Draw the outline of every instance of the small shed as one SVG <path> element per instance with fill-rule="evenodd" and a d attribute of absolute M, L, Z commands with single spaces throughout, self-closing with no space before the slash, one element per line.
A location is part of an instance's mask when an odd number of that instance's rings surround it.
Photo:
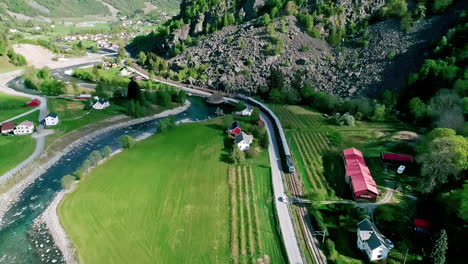
<path fill-rule="evenodd" d="M 29 102 L 28 102 L 26 106 L 31 107 L 36 107 L 40 105 L 40 100 L 39 100 L 35 98 L 36 99 L 34 99 Z"/>
<path fill-rule="evenodd" d="M 429 231 L 430 226 L 430 222 L 424 219 L 422 219 L 414 218 L 413 221 L 414 228 L 416 232 L 428 233 Z"/>

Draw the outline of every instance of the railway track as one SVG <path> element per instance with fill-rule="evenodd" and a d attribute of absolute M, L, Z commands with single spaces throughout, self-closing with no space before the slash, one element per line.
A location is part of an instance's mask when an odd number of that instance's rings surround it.
<path fill-rule="evenodd" d="M 291 207 L 294 211 L 296 215 L 300 225 L 300 231 L 306 243 L 307 247 L 312 254 L 314 263 L 319 264 L 326 264 L 327 262 L 326 258 L 322 251 L 319 247 L 319 243 L 313 235 L 314 231 L 309 214 L 304 206 L 297 206 L 295 207 Z M 301 182 L 298 178 L 296 173 L 290 174 L 290 189 L 295 197 L 302 197 L 302 193 Z"/>

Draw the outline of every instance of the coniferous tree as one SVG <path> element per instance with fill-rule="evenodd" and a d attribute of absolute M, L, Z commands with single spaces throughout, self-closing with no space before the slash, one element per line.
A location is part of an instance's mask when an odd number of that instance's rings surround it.
<path fill-rule="evenodd" d="M 439 233 L 433 247 L 432 251 L 429 256 L 430 263 L 435 264 L 444 264 L 446 259 L 446 253 L 448 246 L 448 241 L 447 234 L 444 228 Z"/>

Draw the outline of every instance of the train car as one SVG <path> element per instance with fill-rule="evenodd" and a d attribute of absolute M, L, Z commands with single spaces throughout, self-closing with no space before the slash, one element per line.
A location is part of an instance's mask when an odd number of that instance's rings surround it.
<path fill-rule="evenodd" d="M 287 172 L 291 173 L 295 173 L 295 168 L 292 159 L 287 140 L 284 133 L 283 129 L 279 120 L 277 117 L 270 109 L 260 102 L 252 98 L 239 94 L 237 97 L 247 102 L 248 103 L 260 108 L 261 111 L 265 113 L 272 123 L 275 131 L 275 135 L 278 145 L 282 159 L 283 163 L 285 166 Z"/>

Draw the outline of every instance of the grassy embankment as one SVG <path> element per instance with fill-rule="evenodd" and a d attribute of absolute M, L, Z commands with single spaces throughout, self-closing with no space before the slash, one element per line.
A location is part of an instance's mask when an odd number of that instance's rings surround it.
<path fill-rule="evenodd" d="M 10 170 L 27 158 L 34 152 L 36 144 L 34 139 L 29 135 L 25 135 L 21 136 L 0 136 L 0 175 L 2 175 Z M 36 127 L 38 125 L 39 111 L 36 111 L 25 116 L 15 120 L 15 124 L 19 124 L 21 122 L 26 120 L 33 121 Z"/>
<path fill-rule="evenodd" d="M 333 124 L 319 113 L 308 108 L 297 106 L 272 105 L 271 107 L 281 121 L 286 133 L 297 169 L 303 180 L 305 190 L 310 194 L 315 194 L 314 199 L 351 199 L 350 187 L 344 181 L 344 170 L 341 152 L 344 148 L 355 147 L 362 151 L 372 174 L 380 190 L 384 191 L 384 187 L 401 187 L 404 192 L 411 192 L 418 182 L 418 174 L 417 169 L 410 169 L 401 175 L 396 175 L 396 168 L 384 166 L 380 160 L 380 152 L 404 153 L 411 154 L 411 149 L 406 143 L 394 138 L 395 132 L 409 129 L 399 124 L 393 123 L 381 123 L 357 121 L 355 126 L 338 126 Z M 360 263 L 366 259 L 365 255 L 360 253 L 356 247 L 356 223 L 364 218 L 361 210 L 351 205 L 323 205 L 317 207 L 323 219 L 313 221 L 323 223 L 328 232 L 328 240 L 324 247 L 330 261 L 337 263 Z M 396 247 L 391 251 L 389 259 L 395 263 L 400 263 L 402 254 L 406 253 L 406 248 L 414 246 L 411 241 L 410 222 L 404 221 L 405 228 L 400 226 L 401 230 L 406 229 L 404 233 L 391 237 Z M 402 196 L 394 194 L 394 200 L 401 200 Z M 408 261 L 414 260 L 414 256 L 409 256 Z M 403 207 L 407 212 L 412 210 L 408 207 Z M 378 209 L 376 218 L 380 214 Z"/>
<path fill-rule="evenodd" d="M 66 197 L 59 208 L 59 217 L 78 250 L 80 260 L 89 263 L 111 262 L 116 263 L 151 263 L 157 260 L 162 263 L 253 263 L 256 258 L 268 255 L 272 263 L 284 263 L 273 217 L 270 177 L 266 154 L 242 165 L 230 165 L 222 160 L 226 154 L 223 141 L 225 136 L 218 119 L 210 122 L 186 124 L 164 134 L 156 135 L 136 145 L 133 149 L 125 151 L 93 171 L 80 182 L 76 191 Z"/>

